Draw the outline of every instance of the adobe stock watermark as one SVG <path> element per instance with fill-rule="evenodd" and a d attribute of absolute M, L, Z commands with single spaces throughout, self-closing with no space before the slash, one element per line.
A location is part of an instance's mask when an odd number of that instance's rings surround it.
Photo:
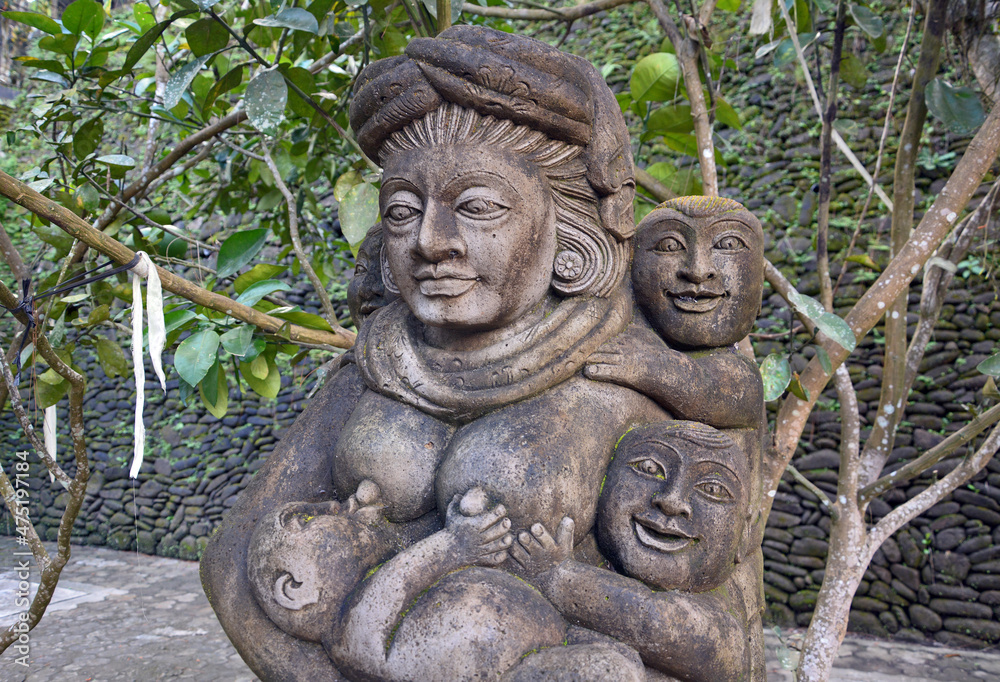
<path fill-rule="evenodd" d="M 11 646 L 15 653 L 14 663 L 24 667 L 29 667 L 30 646 L 29 627 L 28 621 L 29 615 L 28 608 L 30 604 L 30 567 L 32 554 L 27 548 L 28 542 L 29 514 L 28 503 L 30 492 L 27 484 L 28 470 L 27 451 L 20 451 L 15 453 L 14 477 L 13 482 L 15 507 L 12 511 L 14 516 L 16 528 L 16 541 L 19 548 L 13 554 L 15 559 L 17 587 L 14 593 L 14 607 L 18 609 L 17 618 L 11 628 L 18 637 Z"/>

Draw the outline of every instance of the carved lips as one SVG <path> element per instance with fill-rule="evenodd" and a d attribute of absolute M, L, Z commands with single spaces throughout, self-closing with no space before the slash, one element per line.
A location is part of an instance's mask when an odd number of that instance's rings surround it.
<path fill-rule="evenodd" d="M 422 265 L 417 268 L 414 275 L 419 284 L 419 290 L 424 296 L 433 297 L 458 297 L 468 292 L 477 282 L 479 277 L 474 273 L 468 273 L 452 267 L 448 263 L 433 265 Z"/>
<path fill-rule="evenodd" d="M 678 292 L 665 291 L 664 293 L 674 304 L 679 310 L 691 313 L 704 313 L 713 311 L 728 296 L 728 292 L 718 292 L 701 289 L 691 289 Z"/>
<path fill-rule="evenodd" d="M 669 524 L 663 524 L 651 518 L 635 515 L 633 519 L 633 524 L 637 537 L 642 544 L 661 552 L 675 552 L 697 544 L 698 539 L 693 537 Z"/>

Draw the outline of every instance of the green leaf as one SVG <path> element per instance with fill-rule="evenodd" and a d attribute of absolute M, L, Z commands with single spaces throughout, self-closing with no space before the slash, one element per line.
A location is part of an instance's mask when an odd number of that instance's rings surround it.
<path fill-rule="evenodd" d="M 956 88 L 940 78 L 936 78 L 928 83 L 925 93 L 925 97 L 928 110 L 934 117 L 941 121 L 953 132 L 960 135 L 965 135 L 974 132 L 985 121 L 985 113 L 980 99 L 973 90 L 963 87 Z"/>
<path fill-rule="evenodd" d="M 690 166 L 682 170 L 678 170 L 673 164 L 666 162 L 658 162 L 649 166 L 646 170 L 669 189 L 679 196 L 687 196 L 701 194 L 702 188 L 700 174 L 694 166 Z"/>
<path fill-rule="evenodd" d="M 76 0 L 63 11 L 61 19 L 64 28 L 71 33 L 76 35 L 85 34 L 95 41 L 104 25 L 105 17 L 103 6 L 91 0 Z"/>
<path fill-rule="evenodd" d="M 100 207 L 100 196 L 98 190 L 88 183 L 86 183 L 77 188 L 75 195 L 76 204 L 78 208 L 88 213 L 95 211 Z"/>
<path fill-rule="evenodd" d="M 717 121 L 732 128 L 742 130 L 743 126 L 739 115 L 733 106 L 720 96 L 716 98 L 716 108 L 715 113 Z M 710 100 L 706 97 L 706 102 Z"/>
<path fill-rule="evenodd" d="M 847 323 L 841 318 L 833 313 L 826 312 L 814 321 L 817 327 L 832 340 L 849 352 L 853 352 L 856 347 L 856 337 L 853 331 Z"/>
<path fill-rule="evenodd" d="M 35 388 L 36 408 L 43 410 L 58 403 L 61 398 L 69 391 L 70 384 L 67 380 L 55 385 L 50 384 L 44 381 L 36 381 Z"/>
<path fill-rule="evenodd" d="M 33 12 L 7 11 L 2 13 L 3 18 L 30 26 L 52 35 L 58 35 L 63 33 L 62 27 L 52 18 L 44 14 Z"/>
<path fill-rule="evenodd" d="M 717 9 L 727 12 L 736 12 L 739 8 L 741 4 L 741 0 L 719 0 L 716 5 Z"/>
<path fill-rule="evenodd" d="M 247 272 L 240 275 L 233 282 L 234 288 L 237 293 L 241 294 L 253 284 L 265 280 L 271 279 L 287 269 L 287 266 L 260 263 L 256 265 Z"/>
<path fill-rule="evenodd" d="M 136 162 L 132 157 L 121 154 L 99 156 L 95 161 L 99 163 L 113 167 L 125 169 L 135 168 Z"/>
<path fill-rule="evenodd" d="M 668 101 L 676 97 L 679 93 L 679 87 L 680 69 L 677 57 L 671 54 L 659 52 L 646 56 L 636 64 L 630 79 L 630 89 L 633 100 L 637 102 L 650 101 Z"/>
<path fill-rule="evenodd" d="M 194 78 L 203 67 L 206 62 L 211 59 L 212 55 L 203 55 L 185 65 L 174 73 L 167 82 L 164 94 L 164 107 L 167 109 L 172 109 L 180 103 L 184 93 Z"/>
<path fill-rule="evenodd" d="M 879 37 L 883 34 L 885 27 L 883 20 L 866 7 L 851 3 L 848 7 L 849 11 L 859 28 L 871 38 L 874 39 Z"/>
<path fill-rule="evenodd" d="M 294 30 L 317 34 L 319 30 L 317 19 L 310 12 L 301 8 L 292 7 L 281 10 L 277 14 L 254 20 L 254 24 L 266 27 L 288 28 Z"/>
<path fill-rule="evenodd" d="M 334 197 L 337 202 L 342 202 L 350 190 L 355 186 L 363 182 L 362 176 L 360 171 L 351 169 L 340 175 L 337 180 L 334 186 Z"/>
<path fill-rule="evenodd" d="M 854 89 L 860 91 L 864 89 L 868 79 L 868 72 L 861 60 L 855 54 L 847 54 L 841 59 L 840 68 L 840 72 L 841 76 L 846 83 Z"/>
<path fill-rule="evenodd" d="M 219 2 L 219 0 L 193 0 L 193 3 L 199 8 L 203 10 L 208 10 Z"/>
<path fill-rule="evenodd" d="M 250 371 L 253 376 L 258 379 L 266 379 L 270 371 L 266 357 L 262 356 L 259 356 L 250 362 Z"/>
<path fill-rule="evenodd" d="M 61 62 L 54 60 L 38 59 L 27 57 L 20 57 L 16 59 L 24 65 L 35 69 L 44 70 L 63 75 L 65 75 L 65 69 Z"/>
<path fill-rule="evenodd" d="M 784 392 L 791 380 L 791 369 L 787 357 L 776 354 L 770 354 L 764 360 L 760 369 L 764 387 L 764 401 L 772 401 L 778 399 Z"/>
<path fill-rule="evenodd" d="M 41 225 L 36 225 L 31 228 L 33 233 L 37 236 L 44 242 L 52 246 L 56 249 L 55 256 L 55 260 L 60 260 L 68 254 L 73 245 L 73 239 L 70 235 L 54 225 L 45 226 Z"/>
<path fill-rule="evenodd" d="M 351 188 L 339 206 L 339 215 L 342 231 L 356 257 L 358 248 L 369 230 L 378 220 L 378 205 L 379 191 L 370 183 L 364 182 Z"/>
<path fill-rule="evenodd" d="M 793 290 L 789 296 L 789 301 L 796 309 L 800 313 L 814 322 L 822 315 L 826 313 L 825 309 L 821 303 L 810 297 Z"/>
<path fill-rule="evenodd" d="M 185 37 L 192 52 L 196 57 L 208 55 L 226 47 L 230 38 L 229 32 L 223 25 L 211 18 L 202 18 L 190 25 L 185 31 Z"/>
<path fill-rule="evenodd" d="M 149 6 L 143 3 L 136 3 L 133 7 L 133 16 L 142 33 L 145 32 L 157 24 Z"/>
<path fill-rule="evenodd" d="M 285 77 L 292 83 L 308 95 L 313 95 L 317 90 L 314 77 L 308 70 L 300 67 L 292 67 L 283 72 Z M 294 113 L 305 118 L 309 118 L 313 116 L 315 112 L 312 106 L 295 92 L 291 91 L 288 95 L 288 107 Z"/>
<path fill-rule="evenodd" d="M 102 369 L 109 379 L 118 376 L 125 377 L 129 375 L 129 366 L 124 353 L 120 346 L 116 343 L 102 336 L 95 336 L 95 343 L 98 359 Z"/>
<path fill-rule="evenodd" d="M 981 373 L 996 378 L 1000 378 L 1000 351 L 980 363 L 977 367 L 977 370 Z"/>
<path fill-rule="evenodd" d="M 282 75 L 277 70 L 267 70 L 259 73 L 249 82 L 244 96 L 248 117 L 252 125 L 260 131 L 266 133 L 274 132 L 283 119 L 285 107 L 288 99 L 288 88 Z"/>
<path fill-rule="evenodd" d="M 132 46 L 129 50 L 122 68 L 123 73 L 131 71 L 134 67 L 154 43 L 158 40 L 160 36 L 170 25 L 173 21 L 168 19 L 155 25 L 155 26 L 141 35 Z"/>
<path fill-rule="evenodd" d="M 326 331 L 332 331 L 332 327 L 325 319 L 318 315 L 297 310 L 282 312 L 279 310 L 272 310 L 268 314 L 288 321 L 303 327 Z"/>
<path fill-rule="evenodd" d="M 832 364 L 828 353 L 822 346 L 814 346 L 816 354 L 819 359 L 822 368 L 825 373 L 829 375 L 832 374 Z"/>
<path fill-rule="evenodd" d="M 858 263 L 876 272 L 881 272 L 881 268 L 873 260 L 867 253 L 863 254 L 855 254 L 847 257 L 846 261 Z"/>
<path fill-rule="evenodd" d="M 287 283 L 277 280 L 264 280 L 251 285 L 241 293 L 237 299 L 237 302 L 252 307 L 265 296 L 269 295 L 277 291 L 288 291 L 292 289 Z"/>
<path fill-rule="evenodd" d="M 205 377 L 199 384 L 199 394 L 208 411 L 219 420 L 224 417 L 228 408 L 228 386 L 226 378 L 225 369 L 217 359 Z"/>
<path fill-rule="evenodd" d="M 242 325 L 223 334 L 220 339 L 223 347 L 227 352 L 238 357 L 244 357 L 252 345 L 254 325 Z"/>
<path fill-rule="evenodd" d="M 207 93 L 204 106 L 206 110 L 210 108 L 222 94 L 226 93 L 239 86 L 242 82 L 245 67 L 242 64 L 226 73 L 222 78 L 217 81 Z"/>
<path fill-rule="evenodd" d="M 47 36 L 38 41 L 38 46 L 42 49 L 64 55 L 68 56 L 72 55 L 79 41 L 79 36 L 71 34 L 61 34 L 63 35 Z"/>
<path fill-rule="evenodd" d="M 220 335 L 211 329 L 196 332 L 180 343 L 174 355 L 174 364 L 181 378 L 191 385 L 196 386 L 205 376 L 217 358 L 217 353 L 220 342 Z"/>
<path fill-rule="evenodd" d="M 796 375 L 790 382 L 788 386 L 788 390 L 799 399 L 808 402 L 810 399 L 810 394 L 807 388 L 802 385 L 798 376 Z"/>
<path fill-rule="evenodd" d="M 693 120 L 690 105 L 666 105 L 658 108 L 651 114 L 647 122 L 647 130 L 651 133 L 657 134 L 678 133 L 688 133 L 694 130 Z"/>
<path fill-rule="evenodd" d="M 73 137 L 73 146 L 74 154 L 78 160 L 82 160 L 97 150 L 104 133 L 104 125 L 101 117 L 96 117 L 84 123 L 79 127 Z"/>
<path fill-rule="evenodd" d="M 199 317 L 193 310 L 184 309 L 169 312 L 164 314 L 165 333 L 169 333 L 180 328 L 189 322 Z"/>
<path fill-rule="evenodd" d="M 56 386 L 66 380 L 51 368 L 38 375 L 38 379 L 53 386 Z"/>
<path fill-rule="evenodd" d="M 273 359 L 277 348 L 271 347 L 257 358 L 262 358 L 267 371 L 265 379 L 258 378 L 251 371 L 251 363 L 241 362 L 239 366 L 240 373 L 254 391 L 265 398 L 273 398 L 277 396 L 281 384 L 279 371 Z"/>
<path fill-rule="evenodd" d="M 266 242 L 268 230 L 262 228 L 258 229 L 239 231 L 227 238 L 220 247 L 217 260 L 217 275 L 219 279 L 230 276 L 246 265 L 260 250 Z M 188 382 L 194 385 L 198 382 Z"/>

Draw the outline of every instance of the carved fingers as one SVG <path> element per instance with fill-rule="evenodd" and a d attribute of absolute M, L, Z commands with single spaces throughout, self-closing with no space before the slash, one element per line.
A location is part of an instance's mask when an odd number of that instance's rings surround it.
<path fill-rule="evenodd" d="M 376 523 L 381 521 L 383 517 L 384 504 L 382 500 L 381 491 L 378 485 L 369 479 L 365 479 L 359 485 L 354 495 L 349 498 L 346 505 L 346 512 L 354 516 L 360 521 L 367 523 Z"/>
<path fill-rule="evenodd" d="M 446 516 L 446 530 L 452 533 L 458 542 L 459 550 L 466 554 L 471 563 L 487 566 L 494 566 L 506 561 L 508 550 L 513 543 L 513 537 L 509 532 L 511 524 L 506 515 L 506 509 L 502 503 L 488 509 L 489 500 L 484 490 L 478 487 L 470 490 L 464 495 L 456 495 L 449 505 Z"/>
<path fill-rule="evenodd" d="M 541 523 L 533 524 L 530 531 L 521 531 L 518 535 L 518 540 L 509 550 L 510 557 L 521 566 L 528 575 L 536 575 L 545 572 L 563 561 L 572 557 L 575 524 L 572 518 L 564 517 L 556 530 L 554 538 Z"/>

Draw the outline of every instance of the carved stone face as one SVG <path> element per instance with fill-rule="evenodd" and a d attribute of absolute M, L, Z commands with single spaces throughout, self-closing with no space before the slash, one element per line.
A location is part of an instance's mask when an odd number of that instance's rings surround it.
<path fill-rule="evenodd" d="M 743 482 L 747 475 L 746 456 L 736 447 L 718 449 L 701 446 L 679 438 L 658 436 L 655 440 L 641 437 L 620 446 L 607 474 L 598 509 L 598 539 L 602 548 L 619 570 L 654 587 L 701 592 L 720 586 L 732 572 L 745 528 L 746 496 Z"/>
<path fill-rule="evenodd" d="M 378 539 L 365 525 L 342 513 L 337 502 L 322 503 L 289 503 L 265 515 L 254 530 L 248 554 L 248 576 L 258 602 L 273 622 L 290 634 L 311 641 L 319 641 L 329 627 L 335 612 L 368 570 L 379 561 L 381 548 Z"/>
<path fill-rule="evenodd" d="M 351 316 L 358 328 L 371 313 L 396 299 L 396 295 L 386 291 L 383 283 L 380 262 L 380 250 L 382 246 L 382 231 L 373 228 L 364 239 L 357 254 L 355 271 L 348 287 L 347 301 Z"/>
<path fill-rule="evenodd" d="M 555 215 L 547 181 L 535 165 L 506 150 L 459 145 L 438 145 L 431 150 L 421 149 L 396 153 L 386 160 L 380 202 L 388 264 L 402 297 L 419 320 L 430 326 L 473 331 L 499 329 L 518 319 L 545 298 L 549 288 L 556 245 Z"/>
<path fill-rule="evenodd" d="M 736 344 L 749 333 L 759 310 L 763 283 L 763 235 L 760 228 L 740 212 L 729 212 L 707 217 L 692 218 L 670 208 L 655 210 L 643 220 L 638 229 L 632 273 L 636 302 L 651 324 L 667 342 L 680 348 L 705 348 Z"/>

